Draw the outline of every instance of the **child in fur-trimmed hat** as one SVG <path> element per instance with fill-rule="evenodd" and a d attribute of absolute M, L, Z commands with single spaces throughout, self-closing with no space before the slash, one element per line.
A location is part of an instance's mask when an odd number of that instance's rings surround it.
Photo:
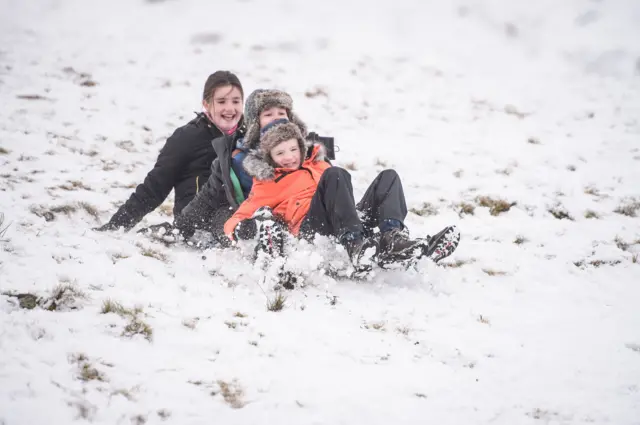
<path fill-rule="evenodd" d="M 298 125 L 281 118 L 264 125 L 257 142 L 244 160 L 243 165 L 247 173 L 253 176 L 254 182 L 248 198 L 225 224 L 224 231 L 230 239 L 249 239 L 258 232 L 259 247 L 271 254 L 283 255 L 284 241 L 283 223 L 291 234 L 311 239 L 317 233 L 335 237 L 343 244 L 356 271 L 365 272 L 371 269 L 375 261 L 382 264 L 413 259 L 428 254 L 435 262 L 452 253 L 458 243 L 459 233 L 455 227 L 446 228 L 433 240 L 411 240 L 403 223 L 407 210 L 400 178 L 394 170 L 386 170 L 379 174 L 367 191 L 359 204 L 355 204 L 350 174 L 344 169 L 331 166 L 325 159 L 324 145 L 310 143 L 305 140 Z M 377 238 L 370 237 L 375 226 L 381 231 Z M 360 219 L 358 211 L 364 212 L 364 222 Z"/>

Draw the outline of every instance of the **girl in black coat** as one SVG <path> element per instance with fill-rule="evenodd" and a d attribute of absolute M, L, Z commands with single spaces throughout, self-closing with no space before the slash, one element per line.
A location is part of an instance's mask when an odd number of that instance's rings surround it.
<path fill-rule="evenodd" d="M 217 155 L 212 145 L 213 140 L 225 136 L 235 138 L 240 137 L 244 134 L 243 115 L 243 105 L 244 93 L 238 77 L 229 71 L 218 71 L 209 76 L 205 84 L 203 94 L 203 111 L 187 124 L 177 129 L 167 140 L 160 152 L 154 168 L 148 173 L 144 181 L 118 210 L 107 223 L 95 230 L 101 231 L 117 229 L 121 227 L 128 231 L 141 221 L 144 216 L 162 204 L 171 191 L 175 189 L 174 217 L 179 215 L 183 208 L 192 200 L 208 179 L 211 173 L 211 165 Z"/>

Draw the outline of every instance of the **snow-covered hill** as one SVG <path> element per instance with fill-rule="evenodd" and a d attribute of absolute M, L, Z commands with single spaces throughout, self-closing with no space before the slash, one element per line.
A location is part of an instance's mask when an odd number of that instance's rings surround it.
<path fill-rule="evenodd" d="M 636 1 L 395 1 L 382 4 L 361 0 L 294 1 L 122 0 L 0 0 L 0 211 L 8 228 L 0 240 L 0 425 L 89 422 L 104 424 L 122 423 L 451 424 L 640 424 L 640 59 L 640 4 Z M 463 232 L 461 246 L 442 268 L 423 261 L 415 272 L 379 272 L 371 282 L 336 281 L 315 271 L 305 287 L 288 292 L 283 311 L 267 311 L 266 302 L 276 296 L 238 252 L 195 252 L 179 247 L 169 248 L 134 233 L 95 233 L 89 229 L 107 220 L 149 170 L 166 137 L 198 111 L 201 88 L 206 76 L 219 68 L 238 72 L 247 93 L 256 88 L 277 87 L 292 93 L 299 114 L 317 133 L 334 136 L 340 149 L 337 164 L 351 169 L 358 197 L 380 169 L 391 166 L 401 174 L 411 211 L 407 221 L 413 234 L 427 234 L 455 222 Z M 310 270 L 329 252 L 302 247 L 293 260 L 298 267 Z M 170 200 L 140 225 L 169 221 Z M 493 201 L 512 205 L 508 211 L 490 210 Z"/>

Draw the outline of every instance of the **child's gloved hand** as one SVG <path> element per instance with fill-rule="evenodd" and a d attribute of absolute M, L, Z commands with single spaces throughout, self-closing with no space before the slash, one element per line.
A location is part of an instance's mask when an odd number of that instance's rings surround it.
<path fill-rule="evenodd" d="M 257 231 L 257 225 L 255 219 L 245 219 L 239 223 L 234 230 L 234 236 L 236 240 L 249 240 L 255 238 Z"/>

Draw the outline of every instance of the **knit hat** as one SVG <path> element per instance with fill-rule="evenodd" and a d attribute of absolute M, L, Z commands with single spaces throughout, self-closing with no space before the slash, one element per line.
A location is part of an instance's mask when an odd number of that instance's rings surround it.
<path fill-rule="evenodd" d="M 275 166 L 275 165 L 270 155 L 270 151 L 281 143 L 288 140 L 293 139 L 298 141 L 302 161 L 306 157 L 307 147 L 299 127 L 295 124 L 287 121 L 289 120 L 281 119 L 268 124 L 264 129 L 260 138 L 259 149 L 260 154 L 266 159 L 271 166 Z"/>
<path fill-rule="evenodd" d="M 298 126 L 303 138 L 307 136 L 307 128 L 303 121 L 298 118 L 293 111 L 293 102 L 291 96 L 285 92 L 278 90 L 272 90 L 258 89 L 251 93 L 246 101 L 244 114 L 245 122 L 248 127 L 245 139 L 245 145 L 249 148 L 256 148 L 260 142 L 260 130 L 259 117 L 261 112 L 272 107 L 280 107 L 286 109 L 289 120 Z"/>

